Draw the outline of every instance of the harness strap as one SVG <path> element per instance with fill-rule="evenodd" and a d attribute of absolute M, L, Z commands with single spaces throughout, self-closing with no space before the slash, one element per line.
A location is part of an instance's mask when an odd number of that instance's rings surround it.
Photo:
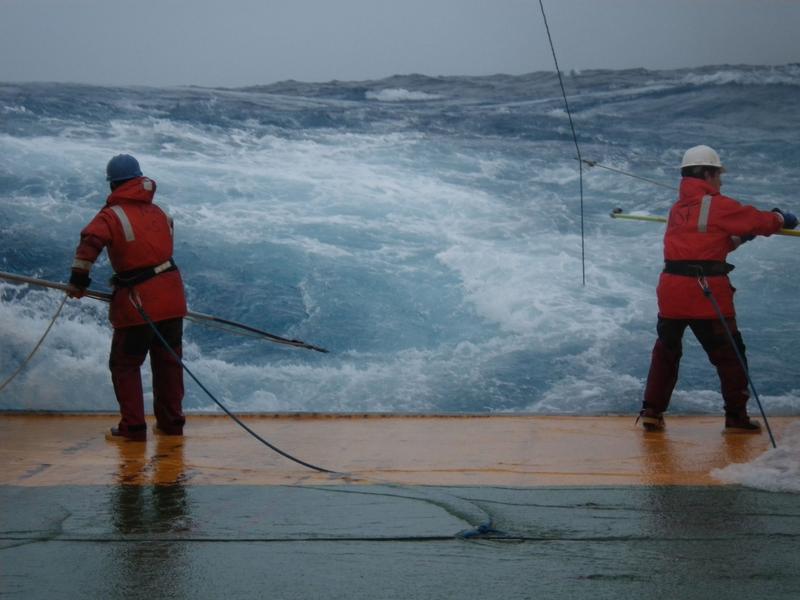
<path fill-rule="evenodd" d="M 120 273 L 114 274 L 111 279 L 111 285 L 115 287 L 124 288 L 130 288 L 140 284 L 162 273 L 178 270 L 173 258 L 170 259 L 158 265 L 136 269 Z"/>
<path fill-rule="evenodd" d="M 692 277 L 699 277 L 704 276 L 708 277 L 719 276 L 724 276 L 731 272 L 735 267 L 731 264 L 721 261 L 683 261 L 665 260 L 663 272 L 669 274 Z"/>

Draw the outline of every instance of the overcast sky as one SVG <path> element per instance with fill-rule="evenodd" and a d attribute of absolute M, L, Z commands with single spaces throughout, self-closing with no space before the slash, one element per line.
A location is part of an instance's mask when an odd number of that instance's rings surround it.
<path fill-rule="evenodd" d="M 313 81 L 373 79 L 396 74 L 458 75 L 517 74 L 554 68 L 537 0 L 0 0 L 0 81 L 63 81 L 102 84 L 241 86 L 290 79 Z M 800 63 L 800 0 L 543 0 L 561 69 L 618 68 L 642 67 L 656 69 L 722 64 L 773 64 Z"/>

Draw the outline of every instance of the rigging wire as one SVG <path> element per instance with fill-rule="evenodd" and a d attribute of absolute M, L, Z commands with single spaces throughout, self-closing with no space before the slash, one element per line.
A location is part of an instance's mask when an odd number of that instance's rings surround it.
<path fill-rule="evenodd" d="M 539 3 L 553 58 L 568 117 L 573 139 L 579 162 L 580 202 L 581 246 L 582 282 L 585 287 L 586 281 L 585 256 L 584 204 L 583 183 L 583 162 L 575 128 L 564 85 L 562 75 L 558 63 L 555 50 L 543 4 L 543 0 L 539 0 Z"/>
<path fill-rule="evenodd" d="M 586 159 L 582 159 L 580 156 L 575 159 L 591 167 L 597 167 L 644 181 L 670 190 L 676 191 L 679 189 L 675 186 L 670 185 L 651 179 L 647 178 L 619 169 L 602 164 L 597 161 Z"/>

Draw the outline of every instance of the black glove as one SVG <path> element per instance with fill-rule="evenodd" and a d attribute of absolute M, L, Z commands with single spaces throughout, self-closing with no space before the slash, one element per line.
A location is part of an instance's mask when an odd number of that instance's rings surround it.
<path fill-rule="evenodd" d="M 82 298 L 85 294 L 88 288 L 91 283 L 91 279 L 88 272 L 80 270 L 73 269 L 66 292 L 71 298 Z"/>
<path fill-rule="evenodd" d="M 66 289 L 66 293 L 70 298 L 74 298 L 79 299 L 85 296 L 87 288 L 75 286 L 74 284 L 69 284 Z"/>

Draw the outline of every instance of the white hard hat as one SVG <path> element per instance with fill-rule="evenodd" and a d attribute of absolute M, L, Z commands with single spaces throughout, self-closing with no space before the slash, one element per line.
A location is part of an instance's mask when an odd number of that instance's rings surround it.
<path fill-rule="evenodd" d="M 692 166 L 709 166 L 719 168 L 723 173 L 725 169 L 721 163 L 719 156 L 715 150 L 708 146 L 704 145 L 699 145 L 686 150 L 680 168 Z"/>

